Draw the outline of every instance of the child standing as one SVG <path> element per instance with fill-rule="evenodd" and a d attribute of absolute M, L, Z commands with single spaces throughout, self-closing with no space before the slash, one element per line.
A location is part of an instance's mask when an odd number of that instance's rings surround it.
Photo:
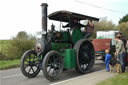
<path fill-rule="evenodd" d="M 105 56 L 105 62 L 107 71 L 109 71 L 109 63 L 111 58 L 112 58 L 111 54 L 109 54 L 109 50 L 107 48 L 105 51 L 106 55 Z"/>

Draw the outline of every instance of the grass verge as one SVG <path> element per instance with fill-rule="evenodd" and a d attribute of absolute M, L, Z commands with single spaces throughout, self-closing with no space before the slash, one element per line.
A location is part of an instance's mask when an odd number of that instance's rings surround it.
<path fill-rule="evenodd" d="M 20 64 L 20 60 L 0 60 L 0 70 L 9 69 L 9 68 L 18 67 Z"/>
<path fill-rule="evenodd" d="M 127 73 L 123 73 L 115 76 L 107 80 L 101 82 L 95 85 L 128 85 L 128 71 Z"/>

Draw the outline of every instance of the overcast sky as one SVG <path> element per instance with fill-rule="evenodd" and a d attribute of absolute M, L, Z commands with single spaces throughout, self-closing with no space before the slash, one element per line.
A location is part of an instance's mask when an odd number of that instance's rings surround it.
<path fill-rule="evenodd" d="M 25 31 L 28 33 L 35 35 L 37 32 L 41 31 L 41 8 L 40 6 L 42 2 L 48 3 L 48 14 L 49 14 L 55 11 L 62 10 L 66 10 L 79 13 L 82 14 L 91 16 L 99 18 L 106 17 L 107 17 L 107 20 L 112 20 L 113 23 L 118 24 L 119 19 L 127 13 L 128 13 L 128 0 L 0 0 L 0 39 L 9 39 L 13 36 L 14 36 L 20 31 Z"/>

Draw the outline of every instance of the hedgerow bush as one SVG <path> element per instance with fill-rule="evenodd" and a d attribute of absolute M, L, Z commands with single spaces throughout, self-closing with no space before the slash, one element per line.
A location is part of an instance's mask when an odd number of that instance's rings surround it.
<path fill-rule="evenodd" d="M 0 54 L 0 60 L 3 60 L 7 58 L 7 56 L 5 56 L 1 51 Z"/>
<path fill-rule="evenodd" d="M 7 54 L 8 58 L 6 59 L 17 59 L 21 58 L 21 57 L 25 51 L 32 49 L 33 49 L 35 41 L 36 40 L 32 40 L 20 39 L 16 39 L 12 40 L 11 44 L 10 42 L 11 45 L 8 49 L 7 53 L 8 52 Z"/>
<path fill-rule="evenodd" d="M 8 40 L 0 40 L 0 60 L 4 60 L 17 59 L 21 58 L 21 57 L 25 51 L 29 50 L 34 48 L 34 44 L 36 40 L 36 37 L 32 35 L 28 34 L 26 33 L 28 32 L 22 31 L 18 32 L 18 34 L 14 37 L 12 38 L 14 39 Z"/>

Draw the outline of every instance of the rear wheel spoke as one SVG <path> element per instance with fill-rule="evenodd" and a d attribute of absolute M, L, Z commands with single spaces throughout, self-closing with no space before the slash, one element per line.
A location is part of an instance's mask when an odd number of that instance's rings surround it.
<path fill-rule="evenodd" d="M 54 69 L 52 75 L 53 77 L 54 75 Z"/>
<path fill-rule="evenodd" d="M 56 74 L 58 74 L 58 71 L 60 70 L 56 70 Z"/>
<path fill-rule="evenodd" d="M 49 74 L 50 70 L 51 72 L 51 67 L 50 67 L 47 73 Z"/>

